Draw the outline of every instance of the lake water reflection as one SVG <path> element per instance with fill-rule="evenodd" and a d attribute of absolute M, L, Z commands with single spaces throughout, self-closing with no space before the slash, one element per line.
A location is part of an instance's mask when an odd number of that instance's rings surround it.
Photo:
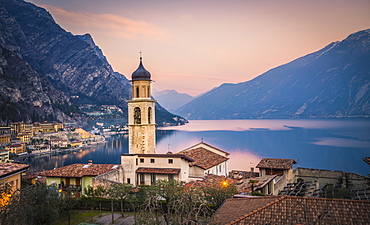
<path fill-rule="evenodd" d="M 168 151 L 177 152 L 203 141 L 230 153 L 230 169 L 237 169 L 248 170 L 256 165 L 260 159 L 265 157 L 294 159 L 299 163 L 295 166 L 320 169 L 339 170 L 366 175 L 370 173 L 370 167 L 361 158 L 370 156 L 370 119 L 358 118 L 352 119 L 297 119 L 281 120 L 275 119 L 253 120 L 201 120 L 191 121 L 185 126 L 161 128 L 157 130 L 157 153 L 164 153 Z M 32 168 L 39 168 L 50 169 L 74 163 L 86 163 L 90 158 L 95 163 L 120 163 L 120 154 L 128 152 L 128 143 L 127 136 L 111 136 L 107 143 L 77 153 L 33 159 L 30 163 Z"/>

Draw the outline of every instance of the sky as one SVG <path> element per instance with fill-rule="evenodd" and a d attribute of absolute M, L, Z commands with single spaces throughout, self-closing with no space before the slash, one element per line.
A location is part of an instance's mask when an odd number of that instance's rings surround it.
<path fill-rule="evenodd" d="M 28 1 L 46 9 L 63 29 L 76 35 L 90 33 L 96 44 L 100 47 L 115 71 L 122 73 L 129 79 L 139 64 L 139 52 L 142 52 L 144 67 L 152 74 L 153 86 L 156 90 L 174 90 L 196 96 L 224 83 L 236 83 L 248 81 L 271 69 L 318 50 L 333 42 L 342 40 L 352 33 L 370 28 L 370 0 L 208 0 L 43 0 L 30 0 Z"/>

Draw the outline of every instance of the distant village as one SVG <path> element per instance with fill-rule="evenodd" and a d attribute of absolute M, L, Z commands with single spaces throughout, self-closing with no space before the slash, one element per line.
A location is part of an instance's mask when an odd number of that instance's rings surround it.
<path fill-rule="evenodd" d="M 91 161 L 81 164 L 75 164 L 35 173 L 31 171 L 27 172 L 29 166 L 24 164 L 7 163 L 9 153 L 18 155 L 22 153 L 47 150 L 54 148 L 73 148 L 92 143 L 104 141 L 104 137 L 100 135 L 95 135 L 67 124 L 57 123 L 36 123 L 32 124 L 14 123 L 9 127 L 4 127 L 0 129 L 1 134 L 0 139 L 3 146 L 0 157 L 0 182 L 11 183 L 13 191 L 20 188 L 22 177 L 27 179 L 30 184 L 42 183 L 57 187 L 57 191 L 72 193 L 74 198 L 86 196 L 89 189 L 108 188 L 117 184 L 125 184 L 134 187 L 153 186 L 162 181 L 176 181 L 188 188 L 200 188 L 208 186 L 215 186 L 220 188 L 235 187 L 235 193 L 224 201 L 211 217 L 210 224 L 370 224 L 370 183 L 367 177 L 352 172 L 323 170 L 312 168 L 294 168 L 296 161 L 292 159 L 264 158 L 248 171 L 230 170 L 229 159 L 231 154 L 208 143 L 202 142 L 176 152 L 168 152 L 164 154 L 156 153 L 155 118 L 155 101 L 151 97 L 151 74 L 144 68 L 141 57 L 138 69 L 132 75 L 132 99 L 128 101 L 128 117 L 129 153 L 121 155 L 121 164 L 96 164 Z M 12 136 L 20 142 L 11 143 Z M 364 159 L 364 163 L 370 163 L 369 159 Z M 91 114 L 98 113 L 92 110 Z"/>
<path fill-rule="evenodd" d="M 118 127 L 112 126 L 106 129 L 97 129 L 92 132 L 88 132 L 72 123 L 46 122 L 37 122 L 32 124 L 28 124 L 23 122 L 15 122 L 6 127 L 0 127 L 0 162 L 12 162 L 14 158 L 27 154 L 34 154 L 53 151 L 62 151 L 68 149 L 75 149 L 84 146 L 106 141 L 104 135 L 96 135 L 101 133 L 104 134 L 104 130 L 108 134 L 124 133 L 128 132 L 119 126 Z"/>

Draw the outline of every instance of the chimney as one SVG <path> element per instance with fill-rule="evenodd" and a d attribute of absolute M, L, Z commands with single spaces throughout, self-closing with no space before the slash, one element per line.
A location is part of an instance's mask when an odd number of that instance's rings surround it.
<path fill-rule="evenodd" d="M 88 164 L 91 165 L 92 164 L 92 160 L 88 160 Z"/>

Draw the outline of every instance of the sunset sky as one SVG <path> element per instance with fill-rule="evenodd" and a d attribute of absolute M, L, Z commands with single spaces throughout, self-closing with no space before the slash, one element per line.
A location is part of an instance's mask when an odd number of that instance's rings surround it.
<path fill-rule="evenodd" d="M 229 0 L 225 1 L 207 0 L 71 0 L 31 0 L 31 2 L 48 10 L 61 27 L 74 34 L 90 33 L 96 44 L 100 47 L 115 71 L 122 73 L 129 79 L 138 66 L 139 60 L 139 52 L 142 51 L 144 67 L 152 73 L 153 85 L 158 91 L 172 89 L 195 96 L 224 83 L 235 83 L 247 81 L 275 67 L 320 49 L 334 41 L 340 41 L 356 31 L 370 28 L 370 0 Z"/>

